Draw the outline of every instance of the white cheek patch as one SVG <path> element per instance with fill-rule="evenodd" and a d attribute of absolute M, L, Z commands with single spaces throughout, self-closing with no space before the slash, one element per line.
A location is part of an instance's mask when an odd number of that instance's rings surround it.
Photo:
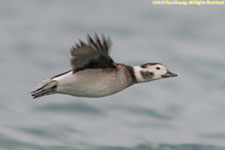
<path fill-rule="evenodd" d="M 156 72 L 154 77 L 152 78 L 157 79 L 161 79 L 162 77 L 162 75 L 166 74 L 167 71 L 164 69 L 165 70 L 158 71 Z"/>
<path fill-rule="evenodd" d="M 155 73 L 155 76 L 154 74 L 153 79 L 157 79 L 161 78 L 161 73 Z"/>

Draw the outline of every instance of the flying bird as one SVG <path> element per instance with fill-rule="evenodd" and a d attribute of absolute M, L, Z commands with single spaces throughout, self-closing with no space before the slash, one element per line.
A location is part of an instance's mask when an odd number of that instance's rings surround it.
<path fill-rule="evenodd" d="M 104 34 L 100 39 L 96 33 L 93 38 L 89 34 L 87 37 L 87 44 L 83 41 L 79 40 L 71 49 L 71 53 L 72 57 L 70 60 L 70 62 L 72 69 L 68 71 L 55 76 L 42 83 L 42 85 L 35 90 L 31 92 L 31 95 L 34 99 L 42 96 L 59 93 L 60 94 L 64 94 L 81 97 L 89 97 L 91 98 L 108 96 L 119 92 L 134 84 L 138 83 L 149 82 L 154 80 L 172 77 L 176 77 L 177 74 L 170 72 L 163 64 L 159 63 L 146 63 L 141 65 L 133 66 L 123 64 L 114 62 L 112 58 L 109 55 L 109 50 L 111 46 L 111 41 L 109 37 L 105 38 Z"/>

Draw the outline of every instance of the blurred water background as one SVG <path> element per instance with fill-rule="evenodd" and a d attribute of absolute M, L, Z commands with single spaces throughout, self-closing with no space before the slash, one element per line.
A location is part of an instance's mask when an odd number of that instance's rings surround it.
<path fill-rule="evenodd" d="M 153 6 L 150 0 L 135 1 L 127 0 L 122 1 L 118 0 L 97 0 L 93 1 L 69 0 L 64 1 L 58 0 L 13 0 L 9 1 L 1 1 L 0 8 L 0 81 L 1 85 L 0 96 L 0 150 L 136 150 L 225 150 L 225 14 L 224 6 Z M 173 72 L 177 73 L 179 77 L 133 86 L 113 96 L 94 99 L 73 97 L 64 95 L 57 95 L 47 96 L 33 101 L 29 94 L 40 81 L 59 73 L 69 70 L 70 48 L 79 39 L 86 39 L 87 33 L 93 34 L 94 32 L 103 33 L 111 36 L 113 43 L 111 55 L 115 61 L 133 65 L 149 62 L 160 62 L 164 64 Z"/>

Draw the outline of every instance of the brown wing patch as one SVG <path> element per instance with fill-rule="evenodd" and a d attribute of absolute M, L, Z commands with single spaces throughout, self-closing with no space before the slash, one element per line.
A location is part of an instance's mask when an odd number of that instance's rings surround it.
<path fill-rule="evenodd" d="M 76 72 L 83 69 L 88 68 L 110 68 L 115 67 L 115 65 L 113 61 L 108 54 L 111 43 L 111 42 L 110 38 L 105 38 L 105 36 L 102 36 L 101 41 L 97 34 L 95 34 L 95 39 L 93 40 L 89 34 L 87 37 L 87 39 L 88 43 L 82 42 L 84 41 L 79 40 L 79 44 L 77 43 L 72 47 L 71 52 L 72 57 L 70 62 L 73 69 L 73 72 Z"/>

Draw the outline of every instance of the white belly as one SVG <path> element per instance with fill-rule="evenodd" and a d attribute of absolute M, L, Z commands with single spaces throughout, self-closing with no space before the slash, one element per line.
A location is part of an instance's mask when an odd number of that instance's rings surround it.
<path fill-rule="evenodd" d="M 130 84 L 127 83 L 126 76 L 118 72 L 114 71 L 104 71 L 101 69 L 85 69 L 85 70 L 77 72 L 78 73 L 73 74 L 70 72 L 62 76 L 52 79 L 57 81 L 58 83 L 57 92 L 60 93 L 67 94 L 75 96 L 88 97 L 100 97 L 110 95 L 118 92 L 124 89 L 130 85 Z"/>

